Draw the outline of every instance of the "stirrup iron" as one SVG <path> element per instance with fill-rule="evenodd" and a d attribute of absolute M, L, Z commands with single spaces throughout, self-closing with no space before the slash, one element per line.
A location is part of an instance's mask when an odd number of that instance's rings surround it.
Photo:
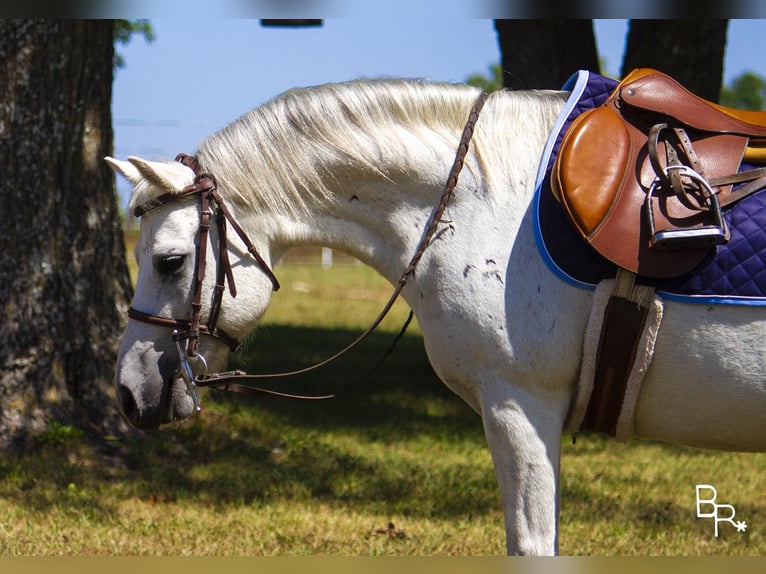
<path fill-rule="evenodd" d="M 707 209 L 713 216 L 714 224 L 684 228 L 674 228 L 656 231 L 652 203 L 652 198 L 658 188 L 663 186 L 659 178 L 655 179 L 647 193 L 644 205 L 644 209 L 649 226 L 650 236 L 650 247 L 659 250 L 694 249 L 707 248 L 726 243 L 730 235 L 722 214 L 719 198 L 705 178 L 695 171 L 687 166 L 670 166 L 664 169 L 676 169 L 681 171 L 681 175 L 689 178 L 700 186 L 707 201 Z"/>

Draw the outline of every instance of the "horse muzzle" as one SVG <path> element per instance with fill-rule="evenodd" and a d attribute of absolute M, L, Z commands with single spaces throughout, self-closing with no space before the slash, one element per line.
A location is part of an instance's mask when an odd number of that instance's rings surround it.
<path fill-rule="evenodd" d="M 158 353 L 153 350 L 144 350 L 132 349 L 119 359 L 115 381 L 116 398 L 120 412 L 131 425 L 142 430 L 154 430 L 165 424 L 184 419 L 199 411 L 199 403 L 195 382 L 195 369 L 205 365 L 202 355 L 191 358 L 177 354 L 177 349 L 171 348 Z"/>

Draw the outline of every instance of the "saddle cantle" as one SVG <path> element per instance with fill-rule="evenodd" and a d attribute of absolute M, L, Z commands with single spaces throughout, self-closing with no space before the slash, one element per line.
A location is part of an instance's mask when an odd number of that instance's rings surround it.
<path fill-rule="evenodd" d="M 551 172 L 551 188 L 581 236 L 601 255 L 618 266 L 641 276 L 657 278 L 677 277 L 691 270 L 703 261 L 711 248 L 728 240 L 729 235 L 721 211 L 743 197 L 766 186 L 766 168 L 739 172 L 741 162 L 766 163 L 766 113 L 730 109 L 697 97 L 667 75 L 651 69 L 637 69 L 621 81 L 603 104 L 582 114 L 574 120 L 562 139 L 560 150 Z"/>

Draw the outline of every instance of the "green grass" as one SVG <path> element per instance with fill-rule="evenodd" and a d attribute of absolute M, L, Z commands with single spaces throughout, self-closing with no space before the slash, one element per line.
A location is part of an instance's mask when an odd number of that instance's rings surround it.
<path fill-rule="evenodd" d="M 166 429 L 94 449 L 75 429 L 54 424 L 35 450 L 21 457 L 0 459 L 0 554 L 77 555 L 296 555 L 319 554 L 362 555 L 501 555 L 504 551 L 504 531 L 499 494 L 479 418 L 436 379 L 427 362 L 416 324 L 393 355 L 355 389 L 330 402 L 302 403 L 203 391 L 203 414 Z M 563 439 L 560 548 L 563 555 L 759 555 L 766 552 L 766 490 L 763 479 L 766 455 L 711 453 L 640 442 L 621 444 L 596 436 L 580 436 L 575 446 L 567 436 Z M 248 341 L 244 352 L 232 364 L 257 372 L 291 369 L 324 357 L 346 344 L 374 318 L 391 288 L 367 268 L 355 266 L 318 267 L 284 265 L 277 270 L 284 287 L 276 294 L 262 326 Z M 359 380 L 387 348 L 407 313 L 400 304 L 378 332 L 347 358 L 308 378 L 272 383 L 272 387 L 299 392 L 331 393 Z M 695 485 L 700 482 L 716 485 L 720 502 L 732 503 L 750 528 L 743 534 L 724 523 L 716 540 L 712 521 L 695 519 Z"/>

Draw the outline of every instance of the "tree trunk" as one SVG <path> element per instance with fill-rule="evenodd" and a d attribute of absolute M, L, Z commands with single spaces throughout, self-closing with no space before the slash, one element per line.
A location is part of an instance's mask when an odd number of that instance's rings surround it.
<path fill-rule="evenodd" d="M 622 72 L 622 77 L 637 67 L 655 68 L 670 75 L 695 94 L 706 99 L 717 102 L 720 96 L 723 72 L 723 61 L 727 34 L 728 20 L 688 19 L 690 20 L 631 20 Z"/>
<path fill-rule="evenodd" d="M 499 39 L 504 87 L 514 89 L 560 89 L 566 80 L 579 69 L 587 69 L 599 73 L 599 65 L 592 20 L 547 19 L 543 20 L 494 20 Z"/>
<path fill-rule="evenodd" d="M 0 239 L 0 452 L 23 447 L 51 421 L 73 425 L 97 432 L 113 432 L 120 425 L 111 388 L 116 352 L 122 321 L 131 293 L 113 176 L 101 158 L 112 152 L 111 94 L 113 77 L 114 21 L 39 20 L 0 20 L 0 194 L 4 208 L 4 230 Z"/>

